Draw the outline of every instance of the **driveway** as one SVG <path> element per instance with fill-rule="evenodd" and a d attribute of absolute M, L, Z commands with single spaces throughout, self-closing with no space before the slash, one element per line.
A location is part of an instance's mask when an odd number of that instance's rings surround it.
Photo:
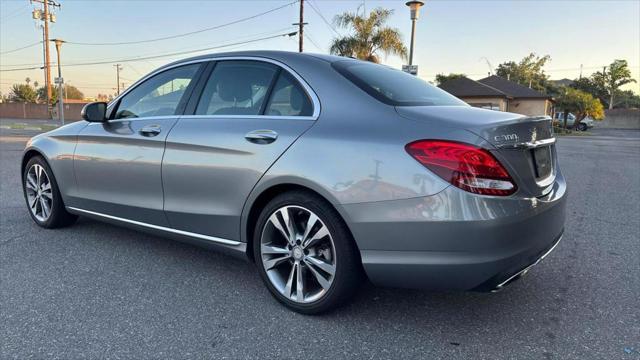
<path fill-rule="evenodd" d="M 251 264 L 210 251 L 86 219 L 67 229 L 45 231 L 31 223 L 20 192 L 19 157 L 26 138 L 6 133 L 0 137 L 0 359 L 49 358 L 71 359 L 88 358 L 180 359 L 223 358 L 314 358 L 543 359 L 640 359 L 640 167 L 640 131 L 597 132 L 593 136 L 561 137 L 558 143 L 560 162 L 570 186 L 567 225 L 564 239 L 557 249 L 520 281 L 495 294 L 433 292 L 376 288 L 366 284 L 353 303 L 325 316 L 308 317 L 288 311 L 271 298 Z"/>

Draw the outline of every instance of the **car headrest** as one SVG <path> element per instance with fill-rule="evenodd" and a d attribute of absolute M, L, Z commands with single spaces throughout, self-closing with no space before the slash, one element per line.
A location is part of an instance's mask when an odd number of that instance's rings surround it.
<path fill-rule="evenodd" d="M 224 76 L 219 80 L 218 87 L 218 91 L 219 95 L 222 100 L 232 102 L 232 101 L 239 102 L 245 101 L 251 98 L 252 94 L 252 89 L 251 85 L 247 82 L 243 81 L 237 81 L 243 79 L 237 79 L 231 76 Z"/>
<path fill-rule="evenodd" d="M 290 92 L 290 104 L 293 110 L 299 112 L 302 108 L 304 104 L 304 99 L 302 94 L 294 88 L 292 88 Z"/>

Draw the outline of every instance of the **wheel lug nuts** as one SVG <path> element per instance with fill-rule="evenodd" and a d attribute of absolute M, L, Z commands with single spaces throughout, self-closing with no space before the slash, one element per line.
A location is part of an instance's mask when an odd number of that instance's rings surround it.
<path fill-rule="evenodd" d="M 300 240 L 296 240 L 296 244 L 299 245 L 301 244 L 301 241 Z"/>

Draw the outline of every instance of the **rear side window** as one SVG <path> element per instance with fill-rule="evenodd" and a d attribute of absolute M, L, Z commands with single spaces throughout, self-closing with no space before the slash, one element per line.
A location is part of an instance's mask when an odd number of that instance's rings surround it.
<path fill-rule="evenodd" d="M 278 67 L 272 64 L 255 61 L 244 61 L 224 61 L 217 63 L 204 89 L 196 110 L 196 115 L 257 115 L 261 114 L 263 104 L 266 100 L 268 90 L 278 72 Z"/>
<path fill-rule="evenodd" d="M 296 80 L 291 75 L 284 71 L 282 71 L 272 91 L 271 96 L 265 115 L 278 116 L 313 116 L 313 105 L 307 94 Z"/>
<path fill-rule="evenodd" d="M 467 106 L 464 102 L 444 91 L 415 76 L 396 69 L 381 65 L 362 61 L 346 60 L 334 62 L 333 66 L 337 71 L 363 90 L 380 101 L 393 106 L 443 106 L 448 105 Z"/>

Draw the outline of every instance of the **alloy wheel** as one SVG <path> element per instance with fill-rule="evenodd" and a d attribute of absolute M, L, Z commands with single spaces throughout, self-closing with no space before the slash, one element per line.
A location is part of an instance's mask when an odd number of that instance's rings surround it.
<path fill-rule="evenodd" d="M 30 210 L 32 214 L 38 221 L 43 222 L 47 221 L 51 214 L 53 203 L 52 186 L 49 178 L 44 168 L 38 164 L 33 164 L 29 170 L 25 178 L 25 186 L 28 204 Z"/>
<path fill-rule="evenodd" d="M 276 210 L 270 215 L 263 228 L 261 236 L 260 252 L 262 263 L 271 284 L 286 298 L 297 303 L 310 303 L 321 299 L 329 290 L 333 282 L 336 272 L 336 253 L 333 239 L 327 227 L 319 217 L 311 211 L 301 206 L 285 206 Z"/>

